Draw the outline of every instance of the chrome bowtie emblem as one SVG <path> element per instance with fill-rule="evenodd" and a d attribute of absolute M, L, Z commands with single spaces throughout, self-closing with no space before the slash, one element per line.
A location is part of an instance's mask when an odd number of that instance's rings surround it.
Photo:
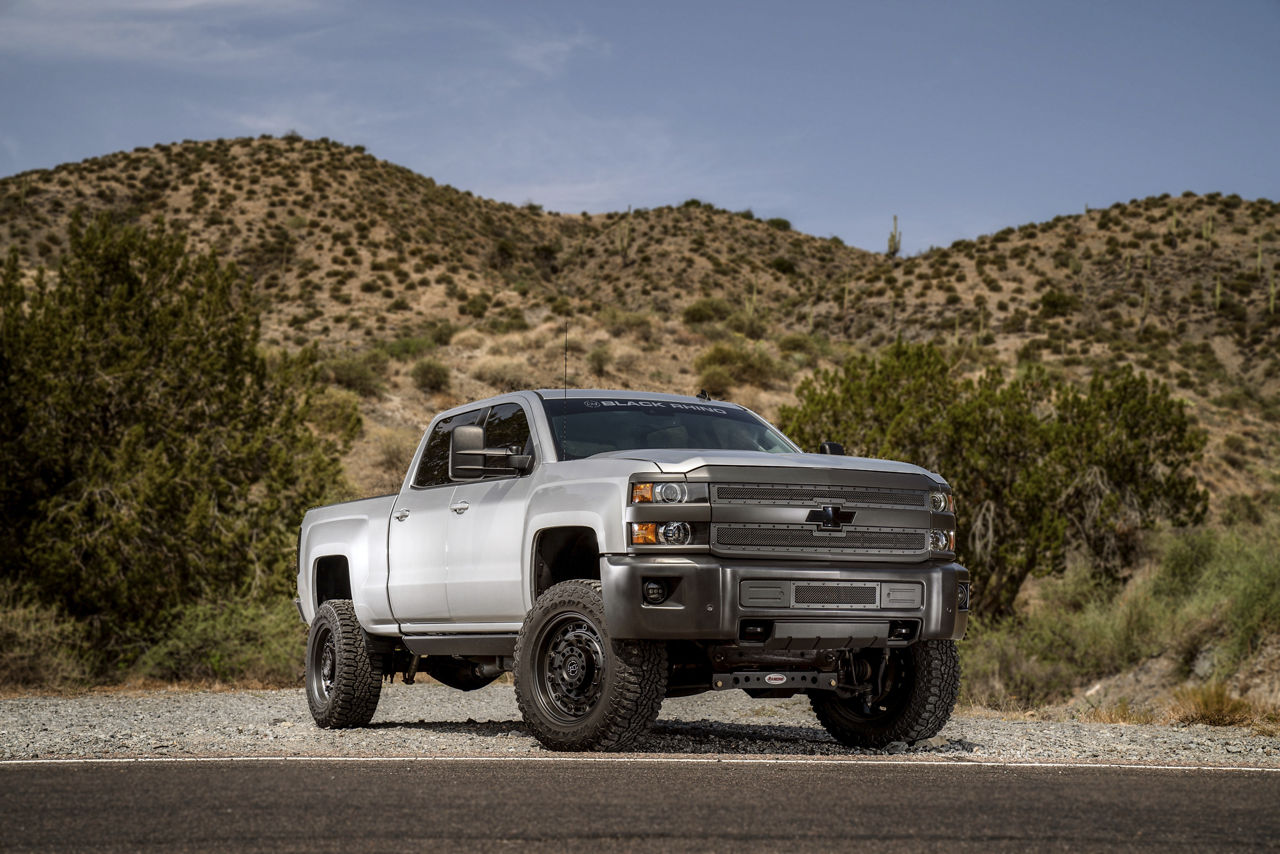
<path fill-rule="evenodd" d="M 811 510 L 805 520 L 810 523 L 818 523 L 820 528 L 824 530 L 840 530 L 844 525 L 853 523 L 855 513 L 852 511 L 842 511 L 839 506 L 831 505 L 825 505 L 818 509 Z"/>

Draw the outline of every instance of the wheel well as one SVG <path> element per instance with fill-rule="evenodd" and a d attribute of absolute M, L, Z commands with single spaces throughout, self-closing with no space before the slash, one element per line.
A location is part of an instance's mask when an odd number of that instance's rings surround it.
<path fill-rule="evenodd" d="M 342 555 L 333 555 L 319 558 L 316 563 L 315 582 L 315 603 L 317 607 L 326 601 L 332 599 L 351 599 L 351 591 L 348 559 Z"/>
<path fill-rule="evenodd" d="M 599 548 L 595 531 L 587 527 L 565 527 L 545 530 L 539 533 L 535 547 L 534 599 L 556 583 L 572 579 L 600 579 Z"/>

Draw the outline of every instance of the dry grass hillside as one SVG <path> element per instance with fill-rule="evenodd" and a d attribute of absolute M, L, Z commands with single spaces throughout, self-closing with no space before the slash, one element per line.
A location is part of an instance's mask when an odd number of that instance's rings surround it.
<path fill-rule="evenodd" d="M 773 415 L 807 372 L 900 337 L 945 341 L 967 369 L 1035 361 L 1078 377 L 1125 361 L 1161 377 L 1191 402 L 1213 438 L 1201 473 L 1219 498 L 1273 488 L 1280 416 L 1280 316 L 1275 293 L 1280 270 L 1280 203 L 1213 194 L 1160 196 L 1016 227 L 901 259 L 794 232 L 784 219 L 762 220 L 692 199 L 678 206 L 595 215 L 554 213 L 482 199 L 333 141 L 265 138 L 160 145 L 0 179 L 0 250 L 16 249 L 25 268 L 56 267 L 72 212 L 109 210 L 137 222 L 163 221 L 187 234 L 191 245 L 235 261 L 262 299 L 264 339 L 269 346 L 290 349 L 314 343 L 323 353 L 336 420 L 357 405 L 362 419 L 324 426 L 359 434 L 347 463 L 358 492 L 393 487 L 424 424 L 442 407 L 509 388 L 563 383 L 566 327 L 569 383 L 694 392 L 704 387 Z"/>

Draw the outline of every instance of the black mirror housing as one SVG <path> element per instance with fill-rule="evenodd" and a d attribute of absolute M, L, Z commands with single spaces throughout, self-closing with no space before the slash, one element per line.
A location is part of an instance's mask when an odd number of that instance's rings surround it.
<path fill-rule="evenodd" d="M 510 448 L 486 448 L 485 431 L 475 424 L 455 427 L 451 434 L 450 465 L 449 475 L 451 480 L 476 480 L 487 476 L 524 475 L 532 468 L 533 456 L 526 454 L 512 453 Z M 502 458 L 502 464 L 490 465 L 487 461 L 494 457 Z"/>
<path fill-rule="evenodd" d="M 820 444 L 818 453 L 828 455 L 838 455 L 843 456 L 845 453 L 843 445 L 841 443 L 830 441 L 825 441 Z"/>
<path fill-rule="evenodd" d="M 451 480 L 472 480 L 481 478 L 485 475 L 484 438 L 484 431 L 482 427 L 474 425 L 465 425 L 454 428 L 450 435 L 450 456 L 449 475 Z"/>

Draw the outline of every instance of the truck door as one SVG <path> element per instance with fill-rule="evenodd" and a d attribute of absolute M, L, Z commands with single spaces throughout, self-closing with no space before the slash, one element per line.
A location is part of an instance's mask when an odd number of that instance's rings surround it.
<path fill-rule="evenodd" d="M 447 565 L 447 531 L 452 514 L 449 509 L 455 487 L 448 477 L 450 434 L 454 427 L 477 423 L 486 412 L 484 407 L 438 421 L 428 438 L 426 446 L 409 486 L 402 491 L 395 504 L 389 524 L 388 549 L 388 596 L 393 616 L 400 624 L 402 632 L 426 631 L 428 626 L 450 620 L 450 610 L 446 587 Z"/>
<path fill-rule="evenodd" d="M 531 544 L 525 542 L 525 520 L 534 478 L 530 476 L 502 475 L 457 484 L 452 494 L 448 536 L 448 571 L 447 586 L 452 620 L 461 623 L 520 623 L 527 609 L 522 572 L 522 559 Z M 505 403 L 493 407 L 485 424 L 485 443 L 487 448 L 514 448 L 519 452 L 537 457 L 526 414 L 519 403 Z"/>

